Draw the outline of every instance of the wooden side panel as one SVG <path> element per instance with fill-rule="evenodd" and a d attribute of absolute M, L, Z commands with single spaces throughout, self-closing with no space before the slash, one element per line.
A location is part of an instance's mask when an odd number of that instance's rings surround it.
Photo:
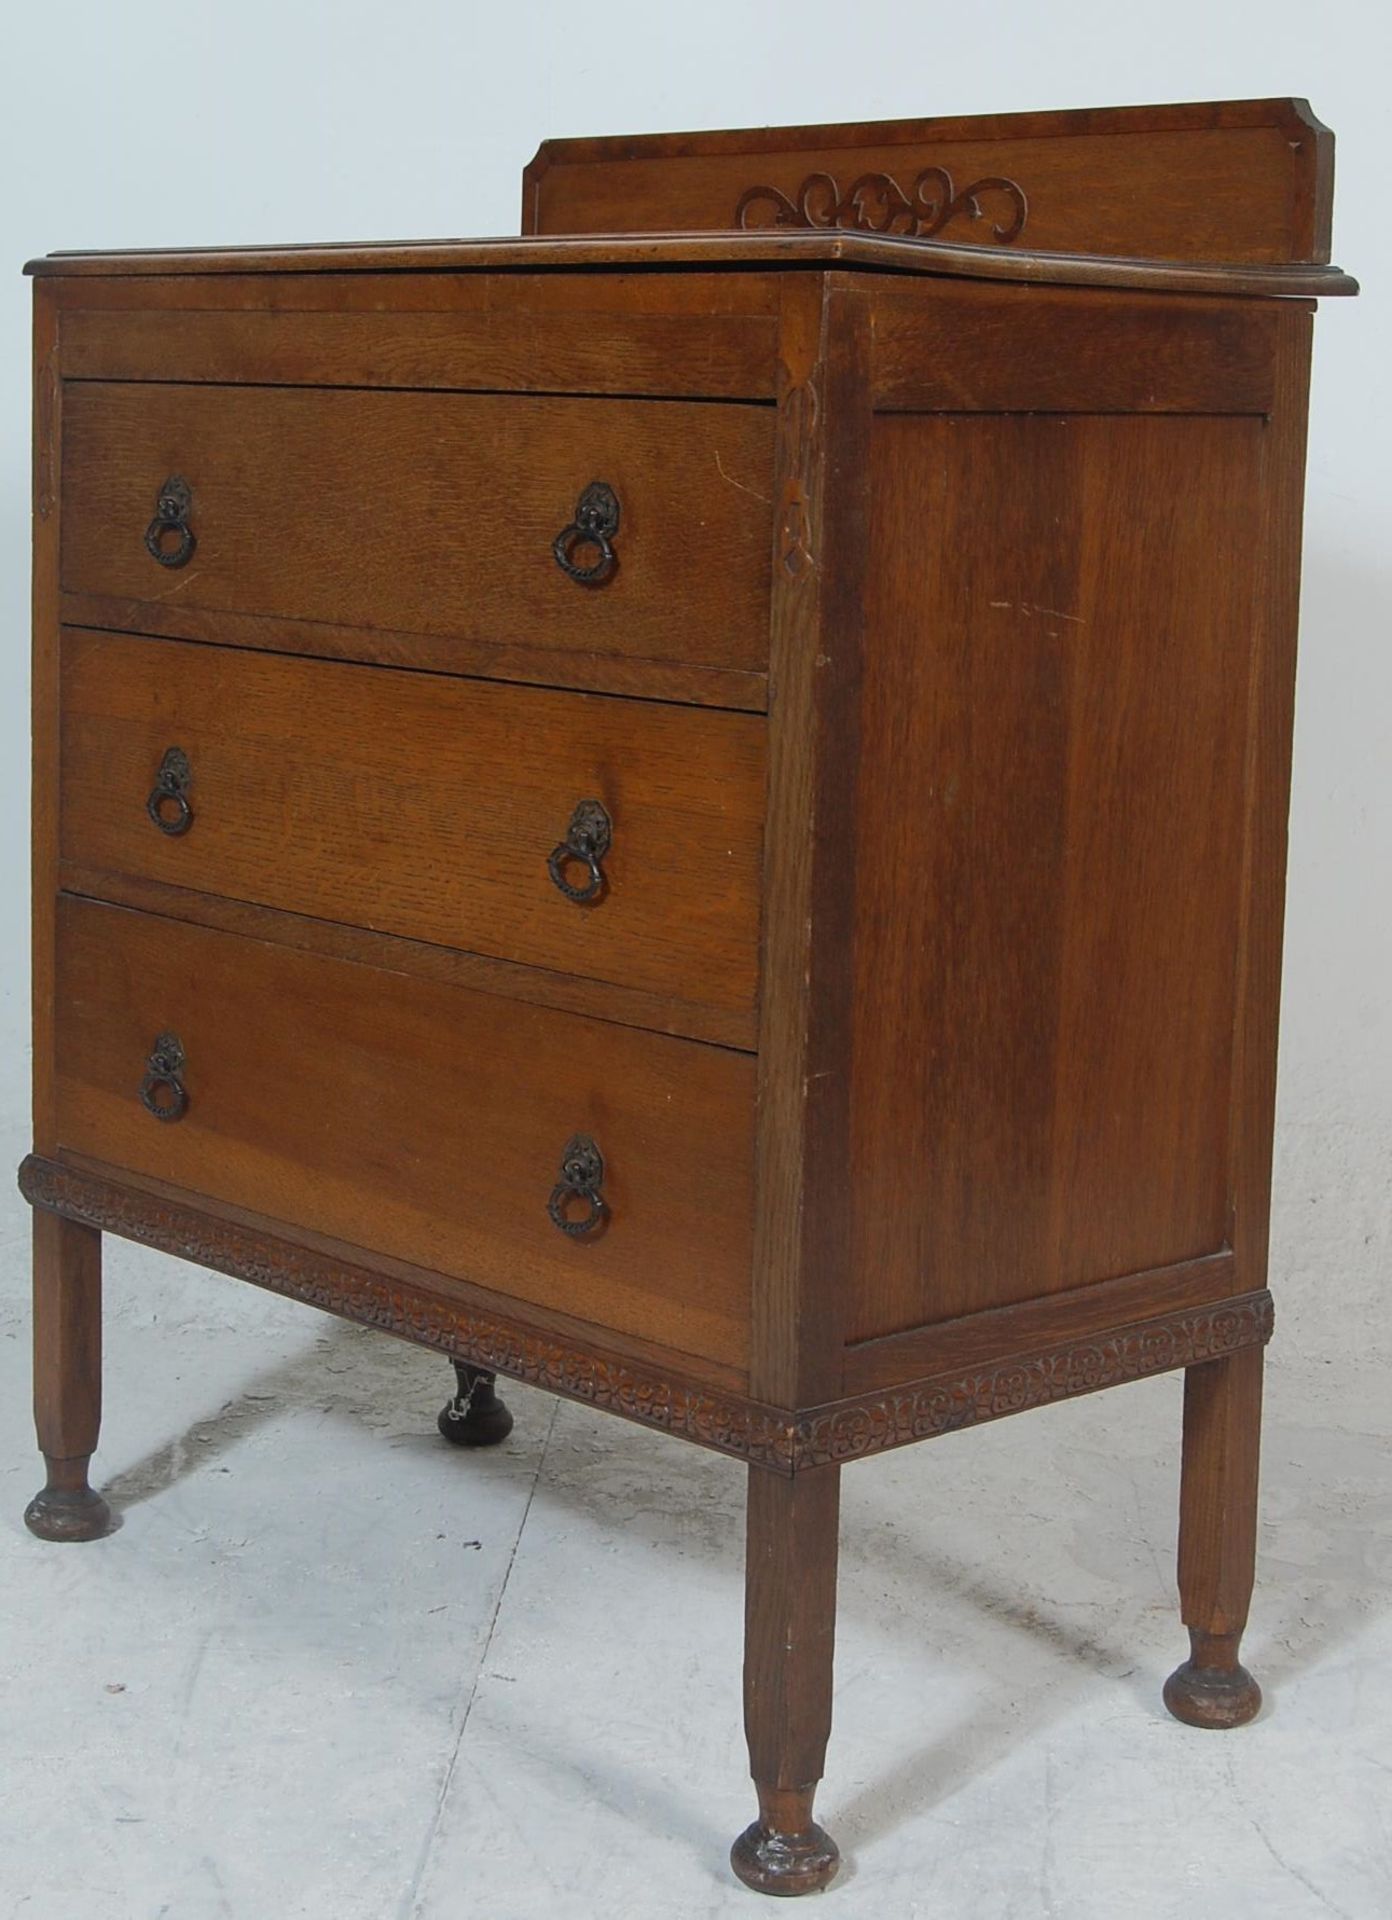
<path fill-rule="evenodd" d="M 1262 568 L 1264 425 L 1260 418 L 968 415 L 878 417 L 872 449 L 872 542 L 857 839 L 854 1071 L 854 1339 L 871 1337 L 1215 1253 L 1227 1242 L 1234 1020 L 1242 888 L 1248 697 Z"/>
<path fill-rule="evenodd" d="M 697 1002 L 747 1009 L 755 1002 L 764 778 L 763 718 L 111 634 L 67 631 L 63 646 L 62 857 L 78 866 L 197 890 Z M 601 897 L 583 905 L 568 900 L 553 883 L 547 863 L 582 801 L 599 801 L 613 823 Z M 192 827 L 177 836 L 158 832 L 145 810 L 166 751 L 177 744 L 192 767 Z M 571 862 L 562 872 L 572 885 L 589 883 L 585 867 Z"/>
<path fill-rule="evenodd" d="M 766 662 L 773 409 L 697 402 L 66 381 L 63 587 L 70 592 L 157 604 L 167 616 L 228 611 L 610 654 L 760 670 Z M 587 485 L 599 479 L 615 491 L 621 508 L 613 575 L 591 587 L 565 576 L 551 550 Z M 174 473 L 190 483 L 197 550 L 185 568 L 166 569 L 150 558 L 144 539 L 164 479 Z"/>
<path fill-rule="evenodd" d="M 1024 1359 L 1071 1342 L 1083 1350 L 1119 1330 L 1145 1321 L 1211 1310 L 1227 1311 L 1236 1297 L 1235 1260 L 1230 1249 L 1171 1266 L 1105 1280 L 986 1311 L 975 1311 L 846 1348 L 843 1388 L 847 1394 L 897 1388 L 962 1369 L 997 1365 L 1012 1359 Z"/>
<path fill-rule="evenodd" d="M 753 225 L 859 227 L 985 245 L 1007 243 L 1047 251 L 1213 262 L 1328 261 L 1334 140 L 1301 100 L 1280 99 L 950 119 L 545 142 L 524 176 L 523 233 L 685 232 Z M 938 170 L 918 189 L 923 169 Z"/>
<path fill-rule="evenodd" d="M 875 406 L 882 411 L 1055 411 L 1197 413 L 1266 413 L 1272 404 L 1277 333 L 1282 313 L 1278 306 L 1170 294 L 1159 296 L 1094 289 L 1082 300 L 1074 290 L 1039 286 L 992 286 L 949 280 L 916 283 L 902 278 L 876 286 L 874 344 Z"/>
<path fill-rule="evenodd" d="M 754 1064 L 747 1056 L 65 896 L 59 904 L 57 1130 L 61 1148 L 380 1253 L 675 1350 L 740 1368 L 747 1364 L 751 1250 Z M 547 1215 L 567 1140 L 587 1132 L 604 1153 L 608 1225 L 594 1240 L 567 1238 Z M 170 1124 L 151 1117 L 138 1097 L 147 1057 L 162 1032 L 177 1033 L 186 1057 L 187 1114 Z"/>

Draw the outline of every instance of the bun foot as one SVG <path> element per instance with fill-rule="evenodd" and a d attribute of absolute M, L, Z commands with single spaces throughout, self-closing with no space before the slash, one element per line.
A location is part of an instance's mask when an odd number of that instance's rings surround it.
<path fill-rule="evenodd" d="M 1188 1726 L 1226 1731 L 1254 1720 L 1262 1705 L 1261 1688 L 1237 1658 L 1238 1636 L 1212 1636 L 1194 1632 L 1192 1657 L 1171 1674 L 1163 1689 L 1164 1703 L 1173 1716 Z"/>
<path fill-rule="evenodd" d="M 741 1834 L 731 1849 L 731 1865 L 738 1878 L 749 1888 L 768 1895 L 792 1897 L 823 1890 L 834 1877 L 840 1862 L 839 1848 L 823 1828 L 811 1819 L 812 1791 L 776 1790 L 760 1793 L 761 1817 Z"/>
<path fill-rule="evenodd" d="M 89 1541 L 103 1537 L 115 1529 L 117 1523 L 106 1501 L 89 1487 L 67 1488 L 49 1486 L 36 1495 L 25 1511 L 25 1523 L 32 1533 L 45 1541 L 64 1542 Z"/>
<path fill-rule="evenodd" d="M 441 1435 L 452 1444 L 464 1447 L 487 1447 L 499 1444 L 511 1433 L 514 1423 L 512 1414 L 496 1394 L 493 1373 L 455 1363 L 458 1391 L 442 1410 L 437 1423 Z"/>

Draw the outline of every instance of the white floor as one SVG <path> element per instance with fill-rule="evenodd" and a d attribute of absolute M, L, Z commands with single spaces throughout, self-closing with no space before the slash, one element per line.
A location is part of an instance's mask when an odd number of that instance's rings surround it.
<path fill-rule="evenodd" d="M 46 1546 L 27 1535 L 20 1514 L 39 1477 L 29 1426 L 27 1329 L 19 1298 L 28 1227 L 18 1203 L 3 1208 L 0 1340 L 0 1915 L 25 1920 L 548 1920 L 749 1915 L 770 1910 L 729 1876 L 727 1846 L 753 1812 L 739 1721 L 743 1475 L 735 1464 L 520 1387 L 508 1390 L 518 1427 L 501 1451 L 461 1455 L 434 1435 L 449 1369 L 432 1356 L 111 1242 L 106 1431 L 96 1476 L 124 1517 L 120 1532 L 93 1546 Z M 1289 1339 L 1271 1365 L 1262 1566 L 1248 1655 L 1269 1696 L 1260 1722 L 1232 1736 L 1189 1732 L 1163 1714 L 1159 1683 L 1183 1650 L 1171 1588 L 1180 1382 L 1168 1377 L 853 1466 L 845 1473 L 836 1724 L 819 1810 L 846 1859 L 822 1912 L 890 1920 L 968 1911 L 977 1920 L 1386 1919 L 1392 1912 L 1392 1635 L 1388 1535 L 1392 1407 L 1379 1369 L 1304 1359 Z"/>

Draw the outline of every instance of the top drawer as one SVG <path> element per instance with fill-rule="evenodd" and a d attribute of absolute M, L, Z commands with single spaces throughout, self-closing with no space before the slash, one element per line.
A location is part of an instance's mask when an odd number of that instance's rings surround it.
<path fill-rule="evenodd" d="M 766 661 L 774 414 L 764 405 L 455 393 L 194 386 L 72 381 L 64 393 L 61 584 L 67 592 L 160 604 L 160 631 L 171 631 L 170 610 L 255 615 L 761 672 Z M 618 504 L 611 554 L 573 534 L 561 541 L 562 557 L 594 579 L 578 579 L 557 560 L 556 539 L 576 523 L 580 495 L 598 481 Z M 175 526 L 159 541 L 166 563 L 151 555 L 146 537 L 167 480 L 186 483 L 188 541 Z"/>

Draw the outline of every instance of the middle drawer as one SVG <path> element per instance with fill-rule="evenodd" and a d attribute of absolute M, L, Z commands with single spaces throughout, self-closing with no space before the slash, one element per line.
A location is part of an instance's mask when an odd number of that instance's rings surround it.
<path fill-rule="evenodd" d="M 61 643 L 61 852 L 65 861 L 729 1009 L 751 1008 L 756 994 L 765 749 L 763 717 L 184 643 L 67 629 Z M 584 830 L 607 824 L 608 845 L 593 864 L 562 849 L 584 845 Z"/>

